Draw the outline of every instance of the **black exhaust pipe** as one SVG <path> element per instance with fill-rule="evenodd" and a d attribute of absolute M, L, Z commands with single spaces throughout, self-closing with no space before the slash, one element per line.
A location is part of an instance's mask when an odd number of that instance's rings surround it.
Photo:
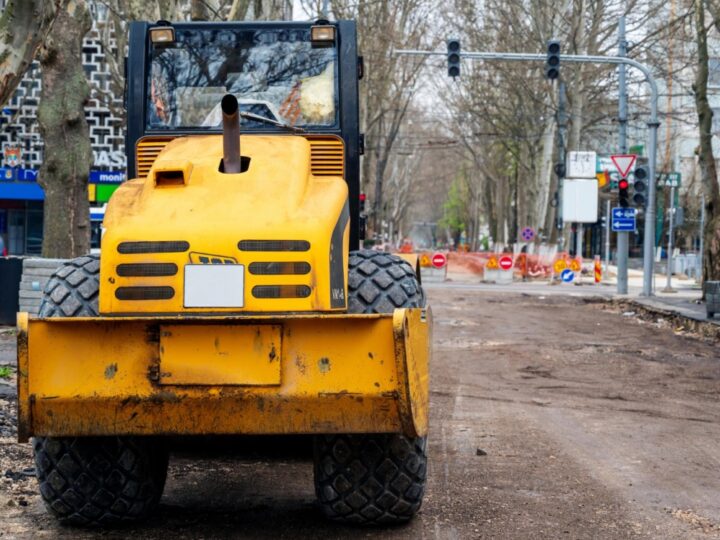
<path fill-rule="evenodd" d="M 240 124 L 239 107 L 238 102 L 235 96 L 231 94 L 227 94 L 222 98 L 221 107 L 223 115 L 223 167 L 222 172 L 227 173 L 238 173 L 242 172 L 241 156 L 240 151 Z"/>

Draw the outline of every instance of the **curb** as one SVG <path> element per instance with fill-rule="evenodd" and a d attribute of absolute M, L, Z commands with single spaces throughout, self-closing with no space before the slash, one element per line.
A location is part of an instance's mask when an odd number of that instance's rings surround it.
<path fill-rule="evenodd" d="M 645 320 L 650 320 L 660 315 L 682 327 L 685 330 L 699 335 L 704 338 L 714 341 L 720 341 L 720 322 L 710 321 L 686 310 L 680 311 L 657 305 L 657 304 L 630 298 L 623 299 L 615 299 L 614 302 L 619 305 L 624 305 L 636 309 Z"/>

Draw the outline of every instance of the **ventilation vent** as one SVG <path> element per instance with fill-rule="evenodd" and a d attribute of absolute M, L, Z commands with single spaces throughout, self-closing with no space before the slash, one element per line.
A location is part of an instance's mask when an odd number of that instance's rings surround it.
<path fill-rule="evenodd" d="M 117 266 L 117 275 L 124 277 L 149 277 L 172 276 L 177 274 L 178 268 L 176 264 L 172 263 L 142 263 L 140 264 L 121 264 Z"/>
<path fill-rule="evenodd" d="M 256 275 L 304 275 L 309 273 L 311 268 L 309 263 L 305 262 L 254 262 L 249 265 L 249 273 Z"/>
<path fill-rule="evenodd" d="M 120 300 L 165 300 L 173 298 L 174 294 L 174 289 L 168 286 L 150 287 L 119 287 L 115 292 L 116 298 Z"/>
<path fill-rule="evenodd" d="M 187 251 L 190 247 L 188 242 L 184 241 L 140 241 L 136 242 L 123 242 L 118 245 L 117 249 L 119 253 L 124 254 L 168 253 L 177 253 Z"/>
<path fill-rule="evenodd" d="M 344 177 L 344 146 L 341 139 L 334 137 L 307 137 L 311 147 L 311 170 L 313 175 L 320 176 L 337 176 Z"/>
<path fill-rule="evenodd" d="M 146 178 L 155 160 L 164 148 L 174 138 L 170 137 L 146 137 L 137 142 L 136 157 L 136 170 L 138 178 Z"/>
<path fill-rule="evenodd" d="M 308 251 L 310 248 L 310 244 L 308 241 L 300 240 L 243 240 L 238 243 L 238 248 L 242 251 L 285 252 L 285 251 L 298 252 Z"/>
<path fill-rule="evenodd" d="M 310 287 L 305 285 L 272 285 L 268 286 L 257 286 L 253 287 L 252 292 L 253 296 L 260 299 L 279 298 L 306 298 L 310 295 L 311 291 Z"/>

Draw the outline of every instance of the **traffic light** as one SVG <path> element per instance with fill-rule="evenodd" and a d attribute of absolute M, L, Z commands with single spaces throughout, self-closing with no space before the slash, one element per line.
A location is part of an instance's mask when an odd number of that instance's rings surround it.
<path fill-rule="evenodd" d="M 629 207 L 629 195 L 628 190 L 629 186 L 629 182 L 627 178 L 621 178 L 618 183 L 619 203 L 620 207 L 625 208 Z"/>
<path fill-rule="evenodd" d="M 359 196 L 359 209 L 360 213 L 364 213 L 365 211 L 366 198 L 366 194 L 364 193 L 360 193 Z"/>
<path fill-rule="evenodd" d="M 648 165 L 644 163 L 639 163 L 635 168 L 634 172 L 633 195 L 633 203 L 639 208 L 645 207 L 648 187 L 649 169 Z"/>
<path fill-rule="evenodd" d="M 447 39 L 447 49 L 448 75 L 454 78 L 460 76 L 460 54 L 461 50 L 460 41 L 457 39 Z"/>
<path fill-rule="evenodd" d="M 557 79 L 560 74 L 560 51 L 561 45 L 559 40 L 549 40 L 547 43 L 547 56 L 545 66 L 545 75 L 546 79 L 553 80 Z"/>

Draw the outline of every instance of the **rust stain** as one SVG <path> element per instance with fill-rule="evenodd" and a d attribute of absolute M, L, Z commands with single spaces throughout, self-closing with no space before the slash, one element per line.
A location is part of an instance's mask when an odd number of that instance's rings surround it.
<path fill-rule="evenodd" d="M 374 354 L 373 356 L 372 352 L 368 352 L 368 356 L 370 359 L 374 359 Z"/>
<path fill-rule="evenodd" d="M 271 344 L 271 349 L 269 353 L 269 361 L 272 362 L 277 359 L 277 354 L 276 349 L 274 344 Z"/>
<path fill-rule="evenodd" d="M 305 375 L 306 369 L 306 365 L 304 361 L 304 359 L 301 355 L 297 355 L 295 359 L 295 364 L 297 368 L 301 375 Z"/>
<path fill-rule="evenodd" d="M 104 373 L 105 378 L 109 380 L 113 379 L 116 374 L 118 370 L 118 368 L 117 363 L 114 363 L 107 366 Z"/>
<path fill-rule="evenodd" d="M 318 361 L 318 365 L 320 372 L 324 374 L 330 371 L 331 367 L 331 363 L 329 358 L 325 357 L 323 357 Z"/>
<path fill-rule="evenodd" d="M 146 400 L 151 403 L 161 404 L 164 403 L 178 403 L 182 401 L 182 398 L 173 392 L 166 391 L 163 391 L 153 394 Z"/>
<path fill-rule="evenodd" d="M 318 395 L 319 397 L 328 398 L 333 398 L 340 399 L 338 398 L 348 397 L 357 400 L 359 399 L 361 403 L 363 399 L 362 394 L 355 392 L 350 392 L 346 390 L 342 390 L 337 392 L 319 392 Z"/>

